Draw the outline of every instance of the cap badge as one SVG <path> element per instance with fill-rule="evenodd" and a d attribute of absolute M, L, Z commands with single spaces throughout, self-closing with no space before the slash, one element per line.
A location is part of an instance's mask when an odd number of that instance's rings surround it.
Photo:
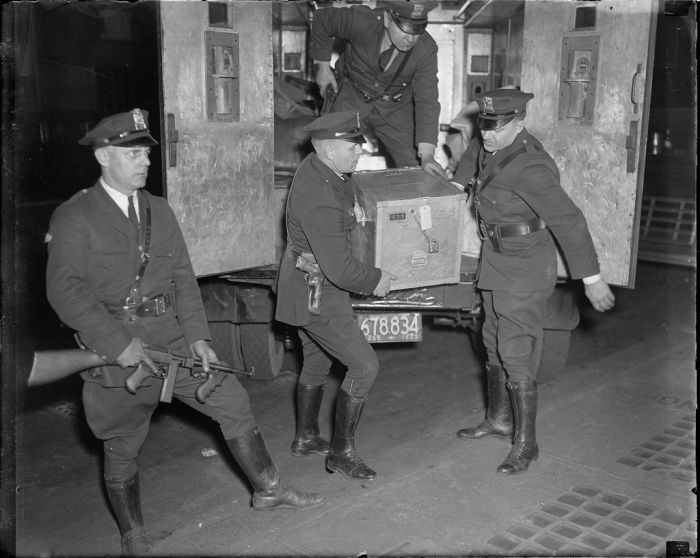
<path fill-rule="evenodd" d="M 494 113 L 493 98 L 488 96 L 484 96 L 483 98 L 482 96 L 483 111 L 486 113 Z"/>
<path fill-rule="evenodd" d="M 413 7 L 411 18 L 419 18 L 423 17 L 424 7 L 423 5 L 419 4 L 414 4 Z"/>
<path fill-rule="evenodd" d="M 147 129 L 143 115 L 140 109 L 137 108 L 132 110 L 132 116 L 134 121 L 134 125 L 136 130 L 143 130 Z"/>

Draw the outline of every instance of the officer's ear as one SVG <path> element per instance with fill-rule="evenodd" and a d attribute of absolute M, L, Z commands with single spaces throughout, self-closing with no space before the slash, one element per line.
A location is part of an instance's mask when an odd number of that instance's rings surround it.
<path fill-rule="evenodd" d="M 94 155 L 99 164 L 103 167 L 108 167 L 109 165 L 110 154 L 109 153 L 109 146 L 105 147 L 100 147 L 94 151 Z"/>
<path fill-rule="evenodd" d="M 322 141 L 322 149 L 324 154 L 327 159 L 332 161 L 334 157 L 335 153 L 335 141 Z"/>
<path fill-rule="evenodd" d="M 390 22 L 393 21 L 387 11 L 384 11 L 383 18 L 384 16 L 384 28 L 389 30 Z"/>
<path fill-rule="evenodd" d="M 516 135 L 522 132 L 525 127 L 525 117 L 524 114 L 522 118 L 517 118 L 515 122 Z"/>

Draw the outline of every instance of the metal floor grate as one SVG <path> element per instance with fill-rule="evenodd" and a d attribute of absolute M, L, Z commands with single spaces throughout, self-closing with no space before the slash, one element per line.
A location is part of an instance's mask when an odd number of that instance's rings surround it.
<path fill-rule="evenodd" d="M 656 196 L 643 196 L 642 203 L 639 236 L 639 252 L 638 256 L 641 260 L 696 266 L 696 235 L 697 231 L 696 216 L 696 201 L 690 198 L 680 198 Z"/>

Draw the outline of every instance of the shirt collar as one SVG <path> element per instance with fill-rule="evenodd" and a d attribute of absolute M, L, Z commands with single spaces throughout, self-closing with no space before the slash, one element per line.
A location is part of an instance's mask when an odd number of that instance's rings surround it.
<path fill-rule="evenodd" d="M 103 177 L 99 178 L 100 183 L 107 193 L 114 201 L 123 213 L 124 215 L 128 217 L 128 196 L 120 192 L 107 184 Z M 139 208 L 139 199 L 135 192 L 133 196 L 135 209 L 138 216 Z"/>

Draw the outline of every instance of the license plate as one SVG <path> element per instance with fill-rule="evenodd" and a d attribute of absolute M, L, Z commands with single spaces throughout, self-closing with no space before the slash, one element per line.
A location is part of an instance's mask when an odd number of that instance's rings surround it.
<path fill-rule="evenodd" d="M 422 318 L 421 313 L 381 313 L 359 314 L 356 315 L 357 322 L 368 342 L 373 343 L 402 342 L 422 341 Z"/>

